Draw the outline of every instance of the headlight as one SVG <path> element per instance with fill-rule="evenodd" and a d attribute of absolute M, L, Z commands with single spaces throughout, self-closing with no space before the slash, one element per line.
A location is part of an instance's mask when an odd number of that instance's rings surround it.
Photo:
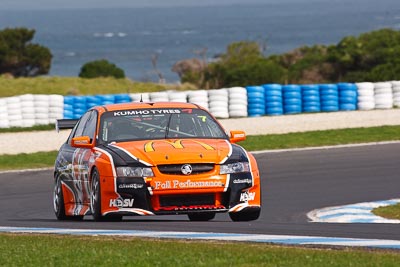
<path fill-rule="evenodd" d="M 154 176 L 154 175 L 151 168 L 147 167 L 118 167 L 116 168 L 117 172 L 117 176 L 130 177 L 150 177 Z"/>
<path fill-rule="evenodd" d="M 228 174 L 245 172 L 249 172 L 250 170 L 249 163 L 247 162 L 237 162 L 235 163 L 228 164 L 222 165 L 220 167 L 220 174 Z"/>

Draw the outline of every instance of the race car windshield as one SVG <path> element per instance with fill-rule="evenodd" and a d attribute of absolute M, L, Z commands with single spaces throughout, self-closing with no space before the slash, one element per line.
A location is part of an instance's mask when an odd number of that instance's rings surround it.
<path fill-rule="evenodd" d="M 117 142 L 152 139 L 192 138 L 207 138 L 228 139 L 228 137 L 218 123 L 206 112 L 200 109 L 177 109 L 140 109 L 106 112 L 101 119 L 101 128 L 99 138 L 101 143 Z"/>

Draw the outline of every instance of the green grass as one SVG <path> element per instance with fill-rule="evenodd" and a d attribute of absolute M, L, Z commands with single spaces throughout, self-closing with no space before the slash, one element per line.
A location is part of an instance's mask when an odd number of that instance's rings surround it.
<path fill-rule="evenodd" d="M 55 130 L 55 126 L 54 124 L 50 124 L 48 125 L 39 125 L 31 127 L 18 127 L 4 128 L 0 128 L 0 133 L 6 133 L 21 132 L 25 132 L 40 131 L 51 130 Z"/>
<path fill-rule="evenodd" d="M 248 150 L 253 151 L 265 149 L 281 149 L 296 148 L 321 146 L 347 144 L 400 140 L 400 126 L 384 126 L 382 127 L 360 128 L 344 129 L 321 131 L 315 131 L 300 133 L 277 134 L 254 136 L 247 136 L 246 140 L 239 143 Z"/>
<path fill-rule="evenodd" d="M 187 89 L 194 89 L 191 85 L 165 85 L 150 83 L 137 82 L 127 79 L 104 78 L 86 79 L 75 77 L 46 77 L 24 78 L 12 78 L 4 76 L 0 76 L 0 97 L 6 97 L 25 94 L 39 94 L 84 95 L 106 94 L 123 93 L 148 92 L 161 91 L 168 89 L 174 89 L 178 90 Z"/>
<path fill-rule="evenodd" d="M 57 151 L 53 151 L 51 152 L 40 152 L 29 154 L 7 155 L 0 155 L 0 170 L 8 170 L 23 169 L 38 168 L 49 167 L 53 166 L 57 155 Z"/>
<path fill-rule="evenodd" d="M 251 266 L 382 266 L 397 266 L 400 261 L 400 254 L 392 251 L 381 251 L 342 249 L 337 250 L 287 247 L 274 246 L 262 244 L 216 242 L 201 242 L 141 239 L 133 238 L 87 237 L 40 235 L 22 235 L 0 234 L 0 262 L 2 266 L 140 266 Z"/>
<path fill-rule="evenodd" d="M 372 211 L 375 215 L 389 219 L 395 219 L 400 220 L 400 202 L 399 204 L 382 207 L 376 208 L 372 210 Z"/>
<path fill-rule="evenodd" d="M 383 127 L 361 128 L 321 131 L 317 131 L 301 133 L 279 134 L 269 135 L 247 136 L 246 140 L 239 143 L 249 151 L 254 151 L 266 149 L 279 149 L 292 148 L 311 147 L 331 145 L 359 143 L 385 141 L 396 140 L 400 140 L 400 126 L 385 126 Z M 0 155 L 0 170 L 18 169 L 44 167 L 49 167 L 53 166 L 57 151 L 43 152 L 31 154 L 7 155 Z M 19 129 L 13 129 L 16 131 Z"/>

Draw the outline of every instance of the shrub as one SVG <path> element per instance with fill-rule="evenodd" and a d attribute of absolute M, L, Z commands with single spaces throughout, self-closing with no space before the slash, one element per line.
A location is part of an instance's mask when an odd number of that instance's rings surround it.
<path fill-rule="evenodd" d="M 123 70 L 112 63 L 104 59 L 100 60 L 98 60 L 89 62 L 83 65 L 79 74 L 79 77 L 84 78 L 108 77 L 123 78 L 125 78 L 125 74 Z"/>

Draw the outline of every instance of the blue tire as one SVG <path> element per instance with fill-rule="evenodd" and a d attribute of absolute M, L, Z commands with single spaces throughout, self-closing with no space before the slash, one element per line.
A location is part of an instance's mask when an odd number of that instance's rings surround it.
<path fill-rule="evenodd" d="M 294 92 L 301 93 L 301 87 L 298 85 L 284 85 L 282 88 L 283 93 L 289 93 Z"/>
<path fill-rule="evenodd" d="M 251 92 L 247 94 L 248 99 L 259 98 L 260 98 L 264 99 L 265 97 L 263 92 Z"/>
<path fill-rule="evenodd" d="M 338 102 L 339 100 L 339 99 L 338 95 L 321 95 L 320 100 L 321 102 L 328 101 L 334 101 Z"/>
<path fill-rule="evenodd" d="M 339 105 L 338 101 L 322 101 L 321 103 L 321 107 L 324 106 L 337 106 Z"/>
<path fill-rule="evenodd" d="M 282 97 L 282 91 L 280 90 L 265 90 L 265 94 L 264 92 L 265 98 L 272 97 Z"/>
<path fill-rule="evenodd" d="M 248 99 L 248 105 L 260 104 L 263 105 L 265 104 L 265 100 L 263 99 L 257 98 L 253 98 L 255 99 Z"/>
<path fill-rule="evenodd" d="M 294 98 L 302 99 L 300 98 L 302 97 L 301 92 L 284 92 L 283 95 L 283 99 Z"/>
<path fill-rule="evenodd" d="M 304 106 L 303 108 L 303 112 L 320 112 L 321 110 L 320 106 Z"/>
<path fill-rule="evenodd" d="M 303 100 L 303 107 L 308 106 L 318 106 L 318 107 L 322 104 L 318 101 L 314 101 L 304 102 Z"/>
<path fill-rule="evenodd" d="M 319 97 L 320 95 L 319 91 L 317 90 L 308 90 L 304 91 L 303 89 L 302 94 L 302 96 L 303 98 L 309 96 L 314 96 Z"/>
<path fill-rule="evenodd" d="M 289 99 L 284 99 L 283 101 L 284 105 L 300 105 L 301 107 L 302 103 L 302 100 L 299 98 L 287 98 Z"/>
<path fill-rule="evenodd" d="M 340 104 L 339 107 L 340 110 L 345 111 L 353 111 L 357 109 L 357 105 L 355 104 Z"/>
<path fill-rule="evenodd" d="M 74 105 L 78 103 L 81 103 L 86 104 L 86 97 L 84 96 L 74 96 Z"/>
<path fill-rule="evenodd" d="M 265 107 L 268 108 L 282 108 L 283 106 L 282 102 L 265 102 Z"/>
<path fill-rule="evenodd" d="M 246 86 L 247 93 L 252 93 L 257 92 L 265 94 L 264 93 L 264 88 L 261 86 L 248 86 L 247 88 Z"/>
<path fill-rule="evenodd" d="M 275 107 L 277 108 L 267 108 L 265 112 L 268 115 L 282 115 L 283 113 L 283 108 Z"/>
<path fill-rule="evenodd" d="M 334 112 L 339 110 L 339 106 L 337 105 L 329 105 L 325 106 L 321 106 L 321 111 L 326 112 Z"/>
<path fill-rule="evenodd" d="M 251 117 L 258 116 L 263 116 L 265 113 L 265 109 L 249 109 L 248 111 L 248 115 Z"/>
<path fill-rule="evenodd" d="M 342 90 L 344 91 L 340 91 L 339 94 L 340 97 L 355 97 L 353 98 L 357 97 L 357 91 Z"/>
<path fill-rule="evenodd" d="M 74 97 L 72 96 L 65 96 L 64 98 L 64 102 L 63 100 L 64 104 L 66 104 L 73 105 L 74 101 Z"/>
<path fill-rule="evenodd" d="M 265 109 L 265 104 L 264 102 L 262 103 L 254 103 L 248 104 L 248 110 L 253 109 Z"/>
<path fill-rule="evenodd" d="M 335 84 L 321 84 L 319 85 L 320 91 L 323 90 L 321 91 L 330 90 L 336 90 L 336 91 L 338 90 L 338 86 Z"/>
<path fill-rule="evenodd" d="M 263 87 L 266 90 L 277 90 L 281 91 L 282 89 L 282 85 L 278 84 L 264 84 Z"/>
<path fill-rule="evenodd" d="M 318 95 L 312 95 L 304 96 L 303 94 L 303 99 L 302 97 L 303 102 L 320 102 L 320 96 Z"/>
<path fill-rule="evenodd" d="M 73 119 L 73 111 L 71 110 L 64 110 L 63 114 L 63 118 L 66 119 Z"/>
<path fill-rule="evenodd" d="M 302 111 L 302 107 L 299 105 L 285 105 L 284 108 L 284 113 L 286 114 L 301 113 Z"/>
<path fill-rule="evenodd" d="M 265 102 L 282 102 L 282 96 L 266 96 L 265 98 Z"/>
<path fill-rule="evenodd" d="M 357 98 L 355 97 L 340 97 L 339 100 L 339 104 L 356 104 L 357 102 Z"/>
<path fill-rule="evenodd" d="M 357 87 L 356 84 L 352 83 L 337 83 L 339 91 L 346 90 L 353 91 L 357 91 Z"/>
<path fill-rule="evenodd" d="M 87 109 L 87 103 L 85 102 L 81 103 L 79 102 L 75 102 L 73 106 L 73 109 L 75 110 L 79 109 L 78 110 L 80 109 L 85 110 Z"/>

